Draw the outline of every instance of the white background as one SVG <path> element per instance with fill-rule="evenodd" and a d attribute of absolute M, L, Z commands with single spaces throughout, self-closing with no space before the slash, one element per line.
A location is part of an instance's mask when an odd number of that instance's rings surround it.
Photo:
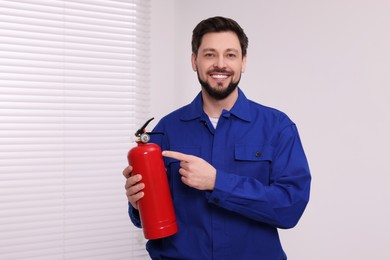
<path fill-rule="evenodd" d="M 196 76 L 190 64 L 192 30 L 200 20 L 217 15 L 231 17 L 240 23 L 249 37 L 248 61 L 247 70 L 242 78 L 240 86 L 249 98 L 263 104 L 277 108 L 287 113 L 298 126 L 309 161 L 313 177 L 311 199 L 307 209 L 298 226 L 293 229 L 281 231 L 282 242 L 290 260 L 307 260 L 352 259 L 356 260 L 379 259 L 390 259 L 390 192 L 389 188 L 390 104 L 390 0 L 352 0 L 242 1 L 231 0 L 221 1 L 195 0 L 188 1 L 172 0 L 161 1 L 152 0 L 152 115 L 158 119 L 167 113 L 191 101 L 200 89 Z"/>

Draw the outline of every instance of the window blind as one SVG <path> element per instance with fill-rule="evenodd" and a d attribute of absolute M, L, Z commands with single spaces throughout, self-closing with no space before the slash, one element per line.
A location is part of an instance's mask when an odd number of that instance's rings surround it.
<path fill-rule="evenodd" d="M 122 170 L 127 164 L 126 153 L 134 144 L 131 136 L 149 115 L 149 44 L 150 0 L 9 0 L 0 0 L 0 213 L 0 259 L 103 259 L 147 259 L 141 230 L 134 228 L 127 215 L 127 207 Z"/>

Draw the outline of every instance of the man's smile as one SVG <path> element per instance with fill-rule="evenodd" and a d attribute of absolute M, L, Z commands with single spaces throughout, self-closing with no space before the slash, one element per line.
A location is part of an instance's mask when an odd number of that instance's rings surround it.
<path fill-rule="evenodd" d="M 232 75 L 232 73 L 224 71 L 213 71 L 209 73 L 209 76 L 214 79 L 218 81 L 222 81 L 228 78 Z"/>
<path fill-rule="evenodd" d="M 229 75 L 223 74 L 211 74 L 210 76 L 215 79 L 225 79 L 229 77 Z"/>

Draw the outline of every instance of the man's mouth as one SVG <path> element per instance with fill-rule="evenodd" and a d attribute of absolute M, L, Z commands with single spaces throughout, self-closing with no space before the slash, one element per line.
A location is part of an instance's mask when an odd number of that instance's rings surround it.
<path fill-rule="evenodd" d="M 228 76 L 229 75 L 219 74 L 212 74 L 211 77 L 215 79 L 226 79 Z"/>
<path fill-rule="evenodd" d="M 209 74 L 211 78 L 219 80 L 222 80 L 228 78 L 231 74 L 227 72 L 221 73 L 223 72 L 213 72 Z"/>

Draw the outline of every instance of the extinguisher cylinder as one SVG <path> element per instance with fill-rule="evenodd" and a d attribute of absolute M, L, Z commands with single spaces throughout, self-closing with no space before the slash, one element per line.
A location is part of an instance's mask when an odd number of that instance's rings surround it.
<path fill-rule="evenodd" d="M 128 154 L 128 162 L 133 168 L 133 174 L 139 174 L 143 176 L 141 182 L 145 183 L 145 188 L 143 190 L 145 196 L 138 201 L 138 206 L 145 239 L 158 239 L 173 235 L 178 232 L 178 228 L 175 215 L 171 194 L 169 187 L 167 176 L 161 152 L 161 148 L 156 144 L 152 143 L 143 143 L 139 142 L 137 146 L 131 149 Z"/>

